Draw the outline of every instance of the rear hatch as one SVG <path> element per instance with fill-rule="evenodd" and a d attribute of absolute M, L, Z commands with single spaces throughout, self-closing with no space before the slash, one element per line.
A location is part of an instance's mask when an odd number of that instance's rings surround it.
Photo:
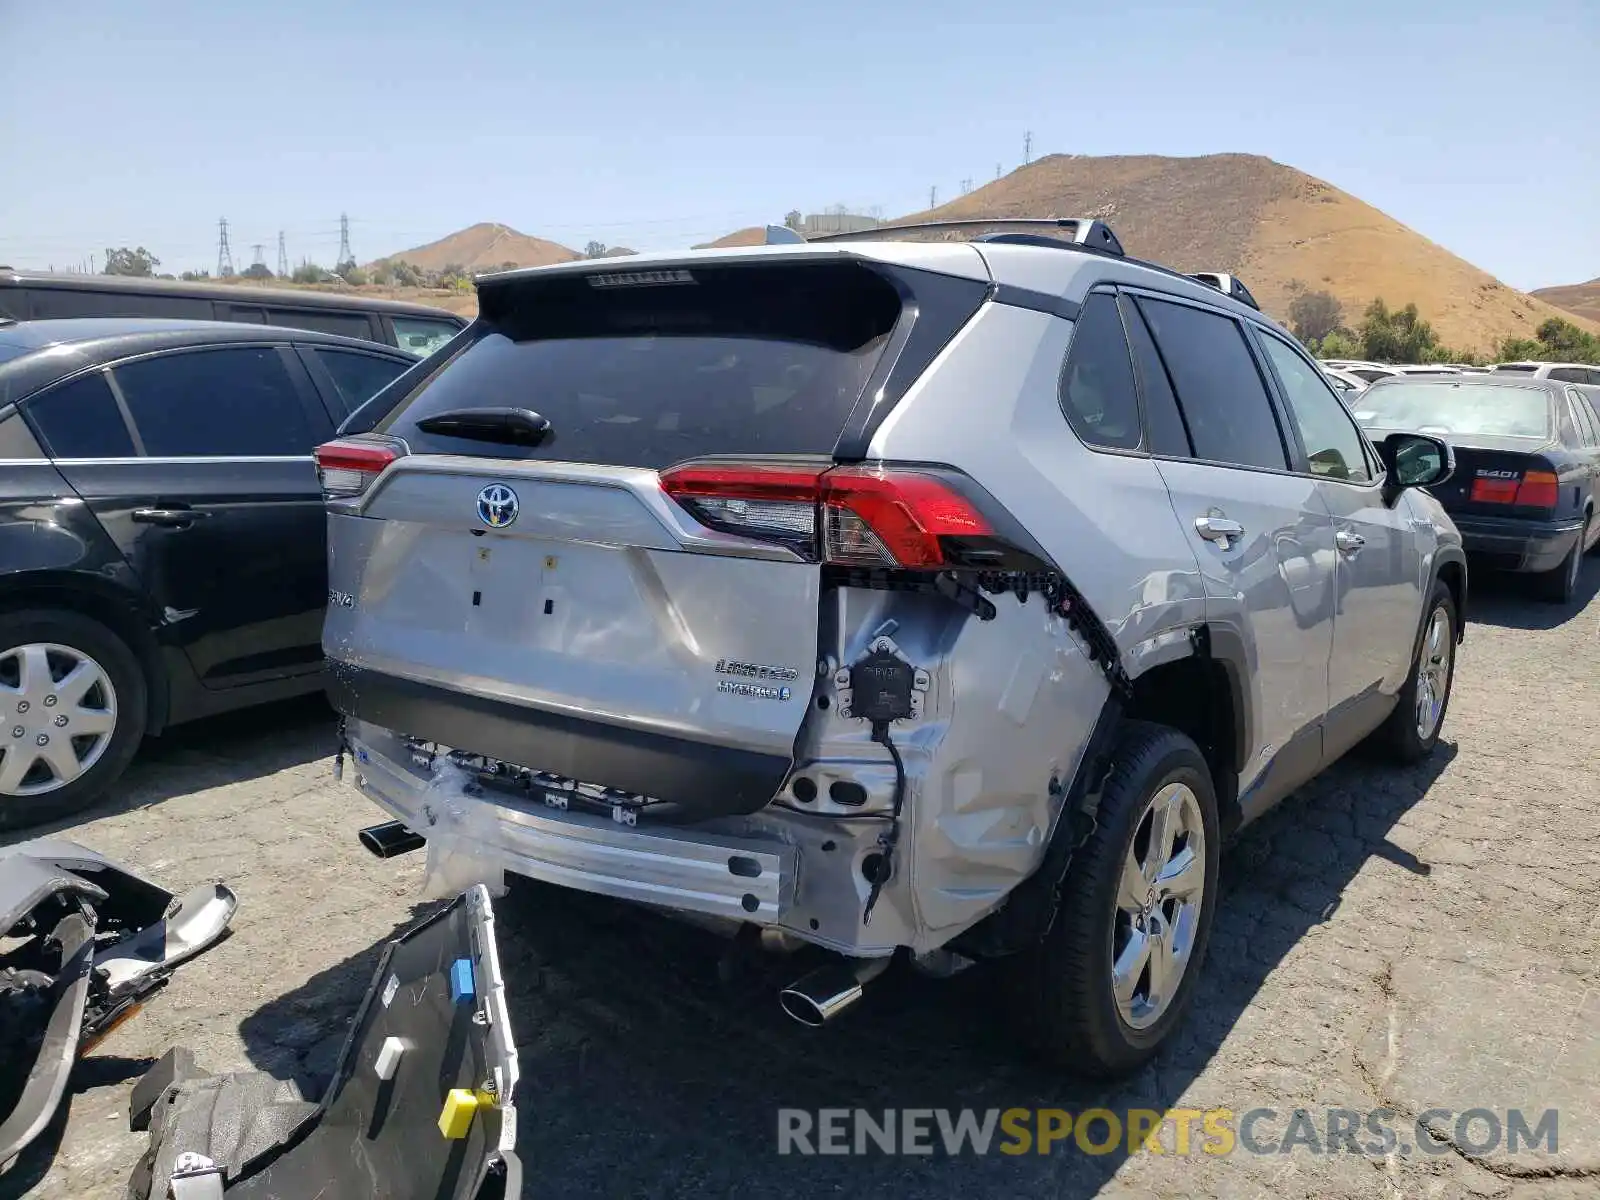
<path fill-rule="evenodd" d="M 1374 442 L 1394 432 L 1419 432 L 1439 437 L 1453 448 L 1457 468 L 1449 480 L 1428 490 L 1454 515 L 1547 519 L 1556 503 L 1557 477 L 1545 452 L 1553 443 L 1549 393 L 1541 385 L 1520 386 L 1471 378 L 1451 382 L 1411 380 L 1374 385 L 1353 402 L 1353 413 Z"/>
<path fill-rule="evenodd" d="M 869 426 L 984 300 L 987 283 L 832 254 L 664 267 L 536 273 L 483 282 L 476 336 L 369 436 L 318 451 L 330 502 L 330 612 L 323 642 L 334 665 L 334 701 L 345 713 L 411 735 L 585 784 L 610 787 L 701 816 L 761 808 L 782 784 L 816 676 L 820 590 L 818 478 L 870 437 Z M 946 303 L 917 306 L 918 289 Z"/>

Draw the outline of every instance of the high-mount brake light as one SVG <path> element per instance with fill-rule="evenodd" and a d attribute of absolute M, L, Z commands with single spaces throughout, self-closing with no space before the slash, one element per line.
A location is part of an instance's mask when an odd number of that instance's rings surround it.
<path fill-rule="evenodd" d="M 402 449 L 394 444 L 356 439 L 340 439 L 318 446 L 313 453 L 325 499 L 347 499 L 361 496 L 385 469 L 402 455 Z"/>
<path fill-rule="evenodd" d="M 725 532 L 784 542 L 805 555 L 833 565 L 935 570 L 954 565 L 941 539 L 945 537 L 982 538 L 994 533 L 989 522 L 968 498 L 932 473 L 876 466 L 813 467 L 788 465 L 698 463 L 671 469 L 662 475 L 663 490 L 704 524 Z"/>

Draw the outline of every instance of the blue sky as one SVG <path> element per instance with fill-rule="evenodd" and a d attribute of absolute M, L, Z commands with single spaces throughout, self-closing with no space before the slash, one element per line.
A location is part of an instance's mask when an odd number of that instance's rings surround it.
<path fill-rule="evenodd" d="M 171 269 L 215 266 L 217 217 L 228 216 L 240 267 L 259 241 L 275 266 L 277 231 L 285 230 L 290 260 L 335 258 L 339 213 L 350 214 L 353 251 L 364 262 L 486 219 L 579 247 L 591 239 L 648 250 L 683 246 L 743 226 L 837 203 L 899 215 L 1019 162 L 1029 129 L 1035 152 L 1198 154 L 1231 150 L 1266 154 L 1348 190 L 1514 285 L 1526 288 L 1600 277 L 1599 2 L 1579 0 L 1340 3 L 1305 12 L 1291 0 L 1082 4 L 1013 0 L 981 16 L 982 5 L 935 0 L 765 5 L 699 0 L 568 3 L 179 0 L 0 0 L 0 263 L 67 266 L 113 245 L 145 244 Z"/>

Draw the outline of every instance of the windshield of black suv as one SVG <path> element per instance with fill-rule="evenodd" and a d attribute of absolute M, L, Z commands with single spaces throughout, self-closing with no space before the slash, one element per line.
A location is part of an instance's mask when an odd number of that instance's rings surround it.
<path fill-rule="evenodd" d="M 1549 401 L 1544 389 L 1477 383 L 1380 383 L 1367 390 L 1357 401 L 1354 416 L 1363 426 L 1444 434 L 1515 437 L 1544 440 L 1550 437 Z"/>

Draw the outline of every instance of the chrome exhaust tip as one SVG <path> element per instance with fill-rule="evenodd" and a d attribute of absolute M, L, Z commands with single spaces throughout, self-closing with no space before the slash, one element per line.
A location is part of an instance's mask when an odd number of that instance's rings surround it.
<path fill-rule="evenodd" d="M 885 970 L 891 961 L 889 957 L 830 963 L 808 974 L 780 991 L 779 1002 L 784 1012 L 798 1022 L 809 1027 L 820 1027 L 856 1003 L 864 993 L 865 985 Z"/>
<path fill-rule="evenodd" d="M 378 859 L 387 859 L 422 848 L 427 843 L 425 838 L 413 832 L 398 820 L 360 829 L 358 836 L 361 845 Z"/>

